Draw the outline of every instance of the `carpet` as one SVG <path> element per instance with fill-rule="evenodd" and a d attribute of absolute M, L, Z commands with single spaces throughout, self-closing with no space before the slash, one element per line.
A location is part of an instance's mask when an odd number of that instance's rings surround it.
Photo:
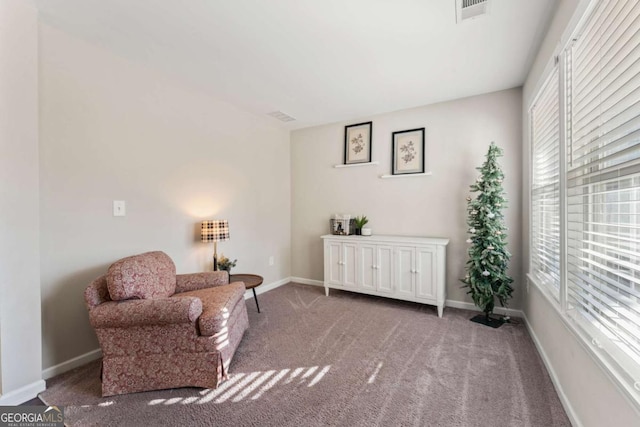
<path fill-rule="evenodd" d="M 473 312 L 445 307 L 444 318 L 438 318 L 435 307 L 334 290 L 325 298 L 323 288 L 290 283 L 259 296 L 262 313 L 257 313 L 254 300 L 246 300 L 251 324 L 232 362 L 229 379 L 215 390 L 188 388 L 139 393 L 105 398 L 100 397 L 99 360 L 47 380 L 47 390 L 39 395 L 47 405 L 64 405 L 67 424 L 72 426 L 429 426 L 570 426 L 569 422 L 543 364 L 523 324 L 507 324 L 497 330 L 470 322 Z"/>

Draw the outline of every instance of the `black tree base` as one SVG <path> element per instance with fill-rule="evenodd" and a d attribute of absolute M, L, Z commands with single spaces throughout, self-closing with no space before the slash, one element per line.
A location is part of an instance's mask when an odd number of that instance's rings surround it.
<path fill-rule="evenodd" d="M 477 323 L 494 328 L 498 328 L 504 324 L 505 323 L 502 318 L 496 319 L 489 316 L 488 319 L 485 314 L 481 314 L 469 319 L 473 322 Z"/>

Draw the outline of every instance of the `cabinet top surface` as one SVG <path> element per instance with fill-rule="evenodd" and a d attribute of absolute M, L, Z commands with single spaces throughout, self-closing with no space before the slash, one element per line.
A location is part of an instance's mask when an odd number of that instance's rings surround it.
<path fill-rule="evenodd" d="M 321 236 L 322 239 L 332 239 L 344 241 L 349 241 L 363 243 L 375 243 L 379 242 L 416 244 L 429 244 L 446 245 L 449 243 L 449 239 L 443 238 L 425 237 L 417 236 L 406 236 L 384 235 L 361 236 L 359 235 L 336 235 L 329 234 Z"/>

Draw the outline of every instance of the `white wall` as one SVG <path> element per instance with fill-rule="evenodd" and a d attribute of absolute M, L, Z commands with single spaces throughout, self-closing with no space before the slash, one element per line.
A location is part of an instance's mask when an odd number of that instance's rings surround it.
<path fill-rule="evenodd" d="M 567 326 L 560 316 L 558 310 L 532 285 L 529 292 L 524 295 L 523 308 L 528 320 L 529 326 L 536 337 L 552 374 L 556 376 L 556 383 L 570 415 L 577 425 L 592 426 L 623 426 L 640 425 L 640 416 L 635 408 Z M 522 194 L 529 195 L 529 168 L 530 156 L 528 110 L 533 97 L 545 76 L 553 57 L 570 35 L 572 29 L 588 4 L 588 0 L 561 0 L 551 25 L 539 51 L 523 89 L 523 138 L 525 142 L 523 152 L 523 181 Z M 529 196 L 523 198 L 523 268 L 526 274 L 529 268 Z"/>
<path fill-rule="evenodd" d="M 31 397 L 44 388 L 44 383 L 41 379 L 41 324 L 39 268 L 38 181 L 38 85 L 37 62 L 38 50 L 37 13 L 31 4 L 20 0 L 1 0 L 0 5 L 0 226 L 0 394 L 0 404 L 15 404 L 20 402 L 26 389 Z"/>
<path fill-rule="evenodd" d="M 481 165 L 492 140 L 506 151 L 500 161 L 506 176 L 504 185 L 510 203 L 505 213 L 509 234 L 509 249 L 514 254 L 509 271 L 516 281 L 511 308 L 519 308 L 522 279 L 520 266 L 521 198 L 521 90 L 517 88 L 459 100 L 295 131 L 291 134 L 292 184 L 292 256 L 293 276 L 323 281 L 323 255 L 320 235 L 328 233 L 330 216 L 335 213 L 365 214 L 369 217 L 374 234 L 414 235 L 450 238 L 447 250 L 447 299 L 472 302 L 459 280 L 463 275 L 466 259 L 466 202 L 469 186 L 479 176 L 475 168 Z M 389 179 L 380 179 L 378 175 L 390 173 L 391 157 L 391 132 L 419 127 L 426 127 L 426 165 L 432 176 Z M 337 169 L 332 166 L 343 162 L 344 125 L 373 120 L 373 158 L 380 165 Z"/>
<path fill-rule="evenodd" d="M 179 273 L 210 270 L 213 245 L 199 243 L 199 222 L 203 219 L 229 219 L 232 240 L 218 244 L 218 251 L 239 260 L 234 271 L 262 274 L 267 284 L 290 276 L 290 184 L 289 133 L 271 118 L 252 115 L 214 99 L 166 75 L 127 60 L 41 22 L 40 27 L 40 127 L 41 135 L 40 154 L 43 339 L 43 368 L 48 368 L 98 348 L 81 295 L 92 279 L 105 272 L 109 264 L 122 257 L 150 250 L 164 250 L 174 259 Z M 112 200 L 126 200 L 127 217 L 112 217 Z M 268 257 L 275 256 L 275 266 L 268 266 Z"/>

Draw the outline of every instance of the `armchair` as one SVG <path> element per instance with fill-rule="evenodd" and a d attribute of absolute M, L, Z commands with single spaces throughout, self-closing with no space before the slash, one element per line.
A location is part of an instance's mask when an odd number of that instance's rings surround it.
<path fill-rule="evenodd" d="M 191 386 L 195 387 L 214 388 L 225 378 L 234 353 L 248 327 L 248 319 L 244 297 L 245 288 L 242 282 L 228 283 L 228 273 L 224 271 L 176 275 L 174 262 L 164 252 L 149 252 L 119 260 L 111 265 L 107 273 L 93 281 L 85 290 L 84 296 L 91 324 L 95 330 L 103 353 L 102 396 L 161 389 Z"/>

